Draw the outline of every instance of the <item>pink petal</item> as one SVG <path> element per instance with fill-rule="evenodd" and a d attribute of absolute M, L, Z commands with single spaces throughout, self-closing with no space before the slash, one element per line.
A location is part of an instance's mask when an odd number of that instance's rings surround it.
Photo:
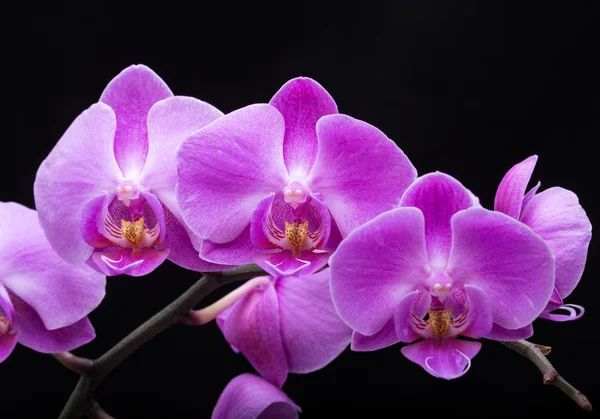
<path fill-rule="evenodd" d="M 420 209 L 425 219 L 425 231 L 428 254 L 432 264 L 443 268 L 446 265 L 452 242 L 452 234 L 450 221 L 453 215 L 459 211 L 474 206 L 472 195 L 462 184 L 452 177 L 443 173 L 437 172 L 421 176 L 407 189 L 400 202 L 401 207 L 415 207 Z"/>
<path fill-rule="evenodd" d="M 35 205 L 38 211 L 40 222 L 54 250 L 68 262 L 78 264 L 86 261 L 94 249 L 82 239 L 80 227 L 82 210 L 87 201 L 107 191 L 114 191 L 122 177 L 114 156 L 113 146 L 116 124 L 114 112 L 106 104 L 95 104 L 78 116 L 42 163 L 37 173 L 34 188 Z"/>
<path fill-rule="evenodd" d="M 19 331 L 15 331 L 17 332 L 7 334 L 0 336 L 0 363 L 6 360 L 10 355 L 14 349 L 18 341 L 20 333 Z"/>
<path fill-rule="evenodd" d="M 310 78 L 298 77 L 284 84 L 271 100 L 270 104 L 279 110 L 285 119 L 285 134 L 283 146 L 284 160 L 291 177 L 305 177 L 310 171 L 315 160 L 318 146 L 316 128 L 316 123 L 322 116 L 337 113 L 337 107 L 333 99 L 325 89 L 318 83 Z"/>
<path fill-rule="evenodd" d="M 165 216 L 163 206 L 162 204 L 155 195 L 147 191 L 139 193 L 145 198 L 147 204 L 148 204 L 151 209 L 154 216 L 159 227 L 159 235 L 156 244 L 159 245 L 163 243 L 165 236 L 167 232 L 165 222 Z M 150 228 L 154 228 L 154 225 L 151 225 Z"/>
<path fill-rule="evenodd" d="M 400 342 L 400 339 L 397 337 L 395 329 L 394 319 L 392 318 L 376 333 L 370 336 L 366 336 L 354 331 L 352 335 L 351 348 L 352 351 L 359 351 L 361 352 L 374 351 L 388 347 Z"/>
<path fill-rule="evenodd" d="M 393 315 L 398 305 L 407 293 L 414 291 L 420 284 L 424 284 L 429 274 L 428 260 L 425 245 L 423 216 L 419 209 L 412 208 L 401 208 L 384 213 L 355 230 L 341 244 L 330 260 L 331 272 L 331 286 L 333 301 L 342 319 L 353 329 L 364 335 L 373 335 L 383 327 Z"/>
<path fill-rule="evenodd" d="M 262 419 L 297 419 L 301 409 L 278 388 L 267 381 L 255 375 L 246 373 L 238 376 L 231 380 L 227 385 L 220 396 L 212 413 L 211 419 L 249 419 L 253 418 Z"/>
<path fill-rule="evenodd" d="M 35 309 L 19 298 L 13 295 L 12 298 L 15 308 L 15 317 L 14 328 L 20 332 L 18 340 L 20 344 L 42 353 L 54 353 L 68 351 L 75 349 L 89 342 L 95 338 L 95 332 L 89 320 L 85 317 L 70 325 L 64 327 L 51 330 L 47 329 Z"/>
<path fill-rule="evenodd" d="M 221 244 L 212 242 L 208 240 L 202 240 L 200 247 L 200 257 L 205 260 L 216 264 L 243 265 L 255 262 L 255 257 L 262 254 L 279 252 L 279 249 L 265 250 L 255 246 L 250 237 L 250 226 L 249 224 L 238 237 L 229 242 Z"/>
<path fill-rule="evenodd" d="M 257 371 L 270 382 L 281 388 L 287 377 L 288 368 L 282 340 L 278 299 L 274 286 L 270 285 L 264 289 L 253 291 L 235 304 L 222 328 L 226 340 L 243 354 Z"/>
<path fill-rule="evenodd" d="M 515 329 L 507 329 L 502 327 L 497 324 L 494 324 L 492 330 L 484 337 L 491 340 L 504 341 L 513 341 L 530 338 L 534 333 L 533 329 L 532 324 L 527 325 L 521 328 Z"/>
<path fill-rule="evenodd" d="M 220 118 L 189 137 L 181 144 L 177 151 L 178 173 L 177 197 L 183 219 L 193 232 L 202 238 L 218 243 L 226 243 L 238 237 L 250 222 L 252 214 L 259 203 L 267 194 L 280 191 L 285 185 L 287 170 L 284 163 L 282 150 L 285 127 L 283 117 L 274 107 L 264 104 L 246 106 Z"/>
<path fill-rule="evenodd" d="M 468 298 L 469 308 L 469 314 L 468 325 L 465 330 L 461 332 L 461 335 L 475 339 L 478 339 L 486 336 L 491 332 L 493 325 L 493 317 L 488 299 L 485 293 L 481 289 L 474 286 L 466 285 L 464 288 Z"/>
<path fill-rule="evenodd" d="M 421 336 L 415 332 L 415 325 L 421 325 L 426 314 L 431 305 L 432 300 L 431 295 L 427 292 L 413 291 L 404 297 L 399 304 L 394 314 L 395 332 L 399 341 L 409 343 L 416 340 Z M 421 333 L 425 332 L 422 329 Z"/>
<path fill-rule="evenodd" d="M 458 378 L 464 375 L 470 368 L 471 364 L 471 360 L 479 351 L 482 345 L 480 342 L 476 342 L 451 338 L 445 338 L 441 342 L 432 338 L 408 345 L 401 349 L 402 354 L 411 361 L 417 363 L 429 373 L 435 377 L 449 380 Z"/>
<path fill-rule="evenodd" d="M 307 276 L 316 272 L 327 264 L 331 254 L 306 251 L 301 253 L 295 258 L 290 250 L 284 250 L 275 253 L 255 255 L 254 262 L 271 275 L 275 277 L 292 276 Z"/>
<path fill-rule="evenodd" d="M 81 234 L 86 243 L 95 248 L 115 247 L 115 243 L 110 241 L 103 233 L 107 231 L 105 224 L 108 214 L 108 207 L 114 198 L 114 194 L 109 194 L 105 192 L 92 198 L 86 202 L 83 208 L 81 218 Z"/>
<path fill-rule="evenodd" d="M 521 213 L 525 192 L 538 158 L 536 154 L 512 167 L 506 174 L 500 183 L 496 193 L 494 204 L 494 209 L 508 215 L 513 218 L 518 219 Z"/>
<path fill-rule="evenodd" d="M 284 277 L 277 280 L 275 286 L 278 296 L 282 339 L 288 365 L 289 371 L 296 373 L 308 373 L 322 368 L 335 359 L 350 343 L 352 331 L 338 316 L 332 302 L 329 287 L 329 268 L 312 275 L 301 277 Z"/>
<path fill-rule="evenodd" d="M 0 229 L 5 239 L 0 247 L 0 258 L 3 262 L 0 268 L 0 279 L 7 288 L 36 310 L 48 330 L 57 329 L 69 325 L 86 316 L 100 304 L 105 294 L 105 277 L 83 264 L 74 266 L 60 258 L 49 245 L 41 228 L 35 211 L 15 203 L 0 203 Z"/>
<path fill-rule="evenodd" d="M 4 287 L 0 281 L 0 318 L 5 317 L 8 322 L 8 329 L 7 333 L 1 333 L 4 331 L 0 331 L 0 363 L 4 361 L 12 352 L 17 343 L 19 332 L 12 329 L 13 323 L 14 308 L 11 301 L 8 293 L 5 287 Z"/>
<path fill-rule="evenodd" d="M 533 197 L 529 203 L 524 209 L 521 221 L 530 227 L 536 233 L 544 239 L 554 254 L 556 265 L 556 278 L 555 285 L 559 295 L 564 299 L 574 290 L 582 276 L 585 267 L 592 228 L 589 218 L 579 203 L 577 195 L 572 192 L 559 187 L 553 187 L 542 192 Z"/>
<path fill-rule="evenodd" d="M 565 304 L 551 311 L 562 310 L 567 312 L 568 314 L 555 313 L 547 311 L 544 311 L 540 316 L 540 318 L 558 322 L 572 321 L 580 318 L 585 314 L 585 310 L 582 306 L 573 304 Z"/>
<path fill-rule="evenodd" d="M 150 189 L 172 212 L 178 212 L 175 191 L 177 179 L 177 165 L 175 155 L 175 151 L 185 138 L 224 114 L 208 103 L 189 97 L 177 96 L 168 98 L 154 104 L 148 113 L 147 119 L 148 135 L 148 153 L 141 177 L 140 182 Z"/>
<path fill-rule="evenodd" d="M 233 268 L 235 265 L 227 265 L 211 263 L 200 258 L 199 251 L 196 250 L 190 238 L 192 232 L 187 230 L 186 226 L 181 224 L 169 210 L 165 206 L 164 210 L 165 216 L 165 224 L 167 233 L 165 241 L 161 247 L 169 249 L 168 259 L 174 263 L 186 269 L 201 272 L 210 272 L 223 270 Z"/>
<path fill-rule="evenodd" d="M 343 237 L 362 224 L 380 214 L 395 207 L 403 193 L 416 177 L 416 169 L 396 144 L 375 127 L 346 115 L 335 114 L 322 117 L 317 124 L 317 131 L 319 143 L 316 160 L 307 180 L 316 196 L 328 207 Z"/>
<path fill-rule="evenodd" d="M 448 273 L 456 285 L 469 284 L 478 287 L 487 295 L 494 318 L 494 322 L 507 329 L 516 329 L 527 325 L 540 315 L 550 298 L 554 284 L 554 258 L 549 248 L 540 237 L 523 224 L 501 213 L 489 211 L 481 208 L 473 208 L 457 213 L 452 219 L 453 243 L 448 264 Z"/>
<path fill-rule="evenodd" d="M 147 116 L 150 109 L 157 102 L 173 95 L 165 83 L 154 71 L 143 65 L 133 65 L 125 69 L 109 82 L 99 101 L 110 106 L 116 115 L 117 125 L 116 133 L 114 137 L 114 154 L 124 176 L 136 178 L 140 174 L 148 153 L 148 139 Z"/>
<path fill-rule="evenodd" d="M 169 249 L 156 250 L 152 248 L 142 248 L 137 252 L 133 252 L 132 248 L 125 248 L 114 251 L 102 252 L 97 252 L 93 253 L 92 257 L 97 266 L 108 276 L 127 275 L 136 277 L 143 276 L 151 272 L 164 262 L 169 254 Z"/>
<path fill-rule="evenodd" d="M 522 215 L 524 210 L 533 197 L 535 196 L 541 185 L 541 182 L 538 181 L 538 183 L 528 191 L 525 195 L 523 199 L 522 206 L 519 218 L 519 221 Z"/>
<path fill-rule="evenodd" d="M 8 321 L 11 325 L 13 321 L 14 312 L 14 308 L 7 290 L 4 286 L 0 280 L 0 316 L 5 317 Z"/>
<path fill-rule="evenodd" d="M 270 212 L 273 203 L 276 197 L 276 193 L 271 193 L 262 199 L 258 204 L 252 215 L 250 227 L 250 237 L 253 244 L 262 249 L 275 249 L 277 246 L 271 242 L 265 233 L 264 227 Z"/>

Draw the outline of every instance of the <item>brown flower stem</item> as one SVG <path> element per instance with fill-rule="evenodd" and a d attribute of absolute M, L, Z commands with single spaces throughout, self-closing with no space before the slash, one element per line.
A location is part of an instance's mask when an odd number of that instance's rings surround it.
<path fill-rule="evenodd" d="M 92 397 L 94 392 L 104 378 L 117 366 L 149 340 L 172 325 L 185 319 L 197 304 L 214 290 L 219 287 L 228 283 L 250 279 L 265 272 L 255 265 L 247 265 L 241 267 L 221 272 L 205 274 L 183 294 L 128 335 L 98 359 L 94 360 L 87 360 L 68 353 L 53 355 L 64 365 L 81 374 L 79 381 L 62 411 L 58 419 L 70 419 L 79 418 L 84 414 L 99 405 L 95 404 Z M 107 418 L 111 416 L 103 416 Z"/>
<path fill-rule="evenodd" d="M 525 340 L 521 340 L 510 342 L 499 342 L 525 357 L 535 364 L 542 374 L 544 384 L 550 384 L 555 386 L 577 403 L 583 409 L 590 412 L 592 411 L 592 406 L 587 397 L 568 382 L 562 377 L 546 357 L 545 355 L 550 353 L 550 347 L 534 344 Z"/>

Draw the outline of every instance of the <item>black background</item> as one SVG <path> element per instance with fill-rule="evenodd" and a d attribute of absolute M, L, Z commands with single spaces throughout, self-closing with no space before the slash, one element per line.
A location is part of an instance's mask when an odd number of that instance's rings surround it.
<path fill-rule="evenodd" d="M 286 80 L 300 75 L 315 78 L 332 94 L 342 112 L 378 126 L 404 150 L 421 174 L 437 169 L 454 175 L 479 196 L 484 206 L 491 207 L 498 182 L 512 165 L 534 153 L 540 156 L 533 178 L 547 188 L 556 185 L 576 191 L 593 224 L 600 218 L 598 198 L 598 155 L 595 146 L 600 136 L 598 65 L 599 14 L 587 3 L 561 1 L 520 4 L 525 2 L 362 2 L 355 7 L 350 1 L 336 6 L 295 2 L 287 4 L 194 2 L 194 8 L 176 8 L 174 1 L 156 5 L 148 2 L 130 8 L 93 2 L 45 5 L 28 3 L 18 10 L 2 10 L 2 69 L 9 72 L 2 82 L 3 101 L 0 199 L 33 206 L 32 186 L 37 167 L 75 117 L 98 99 L 108 81 L 130 64 L 143 63 L 154 69 L 177 94 L 198 97 L 227 112 L 252 103 L 267 102 Z M 486 341 L 468 374 L 450 383 L 433 377 L 401 356 L 398 345 L 373 353 L 345 353 L 323 370 L 307 375 L 290 375 L 283 389 L 302 407 L 304 418 L 358 417 L 415 417 L 528 413 L 545 417 L 591 417 L 555 388 L 544 386 L 538 370 L 525 359 L 494 342 Z M 208 418 L 225 384 L 237 374 L 252 370 L 242 356 L 232 353 L 214 323 L 200 328 L 176 325 L 149 342 L 105 379 L 95 395 L 102 406 L 117 418 L 174 417 Z M 98 338 L 75 353 L 95 358 L 189 287 L 199 275 L 167 263 L 145 278 L 109 277 L 105 301 L 91 316 Z M 579 287 L 566 302 L 583 304 L 588 309 L 583 319 L 568 323 L 537 322 L 533 341 L 554 347 L 550 359 L 563 374 L 600 406 L 598 386 L 598 245 L 592 240 L 587 267 Z M 76 382 L 76 376 L 49 357 L 20 346 L 0 367 L 0 417 L 57 417 Z M 228 286 L 211 296 L 210 302 L 232 288 Z"/>

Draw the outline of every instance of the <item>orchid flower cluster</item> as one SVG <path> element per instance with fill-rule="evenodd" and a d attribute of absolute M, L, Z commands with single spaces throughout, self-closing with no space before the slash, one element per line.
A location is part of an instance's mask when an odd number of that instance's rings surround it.
<path fill-rule="evenodd" d="M 216 322 L 232 349 L 246 357 L 258 374 L 244 373 L 229 382 L 215 406 L 212 418 L 294 418 L 301 410 L 281 389 L 289 373 L 306 374 L 325 367 L 349 346 L 354 351 L 373 351 L 402 342 L 401 354 L 433 376 L 451 381 L 467 373 L 484 340 L 513 341 L 532 337 L 534 320 L 569 321 L 583 316 L 583 307 L 564 303 L 583 275 L 592 226 L 575 193 L 556 186 L 540 191 L 540 183 L 527 190 L 538 156 L 528 158 L 509 169 L 497 188 L 493 210 L 482 207 L 476 195 L 451 175 L 439 172 L 419 174 L 404 152 L 377 127 L 339 112 L 335 101 L 321 85 L 309 78 L 294 78 L 283 85 L 267 103 L 253 104 L 226 114 L 196 98 L 174 95 L 162 79 L 145 65 L 134 65 L 122 71 L 108 85 L 98 100 L 76 118 L 39 167 L 34 185 L 35 211 L 14 203 L 0 203 L 0 363 L 9 356 L 17 342 L 42 353 L 67 352 L 91 341 L 96 333 L 87 317 L 105 297 L 106 276 L 145 276 L 168 259 L 187 270 L 214 272 L 256 263 L 266 273 L 258 286 L 251 287 L 215 313 Z"/>

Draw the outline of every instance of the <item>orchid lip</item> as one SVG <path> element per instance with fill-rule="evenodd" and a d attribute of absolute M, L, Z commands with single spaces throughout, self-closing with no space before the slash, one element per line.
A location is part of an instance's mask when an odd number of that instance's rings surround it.
<path fill-rule="evenodd" d="M 0 336 L 3 336 L 9 334 L 11 330 L 11 327 L 10 320 L 6 317 L 0 315 Z"/>

